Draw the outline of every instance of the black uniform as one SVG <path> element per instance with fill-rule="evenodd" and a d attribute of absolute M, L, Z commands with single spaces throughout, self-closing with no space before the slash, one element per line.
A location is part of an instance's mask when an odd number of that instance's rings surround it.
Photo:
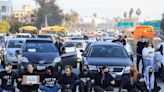
<path fill-rule="evenodd" d="M 69 89 L 73 91 L 71 92 L 75 92 L 76 90 L 76 86 L 78 82 L 78 76 L 76 74 L 72 73 L 71 76 L 66 76 L 66 74 L 64 74 L 62 75 L 60 80 L 60 84 L 62 87 L 62 89 L 63 91 Z"/>
<path fill-rule="evenodd" d="M 95 75 L 95 85 L 94 89 L 95 87 L 95 92 L 100 92 L 109 91 L 113 91 L 113 88 L 114 90 L 112 83 L 111 85 L 111 81 L 115 80 L 114 79 L 110 74 L 105 74 L 105 76 L 103 76 L 103 75 L 101 72 Z"/>
<path fill-rule="evenodd" d="M 92 83 L 91 83 L 91 80 L 93 80 L 94 79 L 93 74 L 91 74 L 89 71 L 87 74 L 81 73 L 79 74 L 80 82 L 79 82 L 79 90 L 80 92 L 88 92 L 88 91 L 91 92 L 91 88 L 92 88 Z M 83 80 L 85 80 L 83 81 Z M 84 82 L 84 81 L 86 81 Z"/>
<path fill-rule="evenodd" d="M 2 81 L 1 88 L 4 90 L 10 90 L 14 92 L 15 92 L 14 81 L 16 77 L 14 72 L 8 73 L 6 71 L 2 71 L 1 73 L 0 71 L 0 77 Z"/>
<path fill-rule="evenodd" d="M 60 55 L 62 54 L 62 52 L 61 48 L 63 45 L 60 41 L 59 43 L 57 42 L 56 41 L 55 45 L 58 50 Z"/>
<path fill-rule="evenodd" d="M 37 92 L 37 91 L 39 87 L 40 86 L 35 84 L 33 85 L 21 85 L 21 82 L 18 82 L 19 85 L 17 85 L 19 89 L 23 92 Z M 25 73 L 19 75 L 21 76 L 17 77 L 23 79 L 24 74 L 25 75 L 29 76 L 27 75 L 37 75 L 34 73 L 25 72 Z"/>

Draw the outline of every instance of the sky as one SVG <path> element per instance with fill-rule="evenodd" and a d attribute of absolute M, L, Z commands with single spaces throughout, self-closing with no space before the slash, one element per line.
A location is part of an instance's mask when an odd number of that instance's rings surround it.
<path fill-rule="evenodd" d="M 142 11 L 142 16 L 141 14 L 140 18 L 147 19 L 161 19 L 162 13 L 164 13 L 164 0 L 57 0 L 57 4 L 65 11 L 63 12 L 67 12 L 71 9 L 75 10 L 76 11 L 81 15 L 79 16 L 90 16 L 94 14 L 92 13 L 97 13 L 98 17 L 105 17 L 109 18 L 118 17 L 118 16 L 123 17 L 123 12 L 125 11 L 127 12 L 131 9 L 129 8 L 134 8 L 136 10 L 138 8 L 140 8 Z M 36 4 L 34 0 L 12 0 L 13 2 L 14 11 L 15 10 L 21 9 L 21 5 L 25 4 L 28 5 L 33 5 L 31 6 L 36 7 Z"/>

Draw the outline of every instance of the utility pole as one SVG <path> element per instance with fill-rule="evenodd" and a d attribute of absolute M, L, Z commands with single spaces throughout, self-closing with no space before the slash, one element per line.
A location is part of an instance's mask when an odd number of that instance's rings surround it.
<path fill-rule="evenodd" d="M 48 16 L 51 16 L 51 14 L 46 14 L 45 17 L 45 27 L 48 27 Z"/>

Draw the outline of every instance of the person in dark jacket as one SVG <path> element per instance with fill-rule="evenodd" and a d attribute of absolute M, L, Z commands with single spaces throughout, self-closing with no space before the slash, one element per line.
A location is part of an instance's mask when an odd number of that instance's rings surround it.
<path fill-rule="evenodd" d="M 78 83 L 78 79 L 79 79 L 77 75 L 72 72 L 72 68 L 73 70 L 72 66 L 68 65 L 66 66 L 65 67 L 65 73 L 61 76 L 60 83 L 61 87 L 62 85 L 62 92 L 75 92 L 76 90 L 76 86 Z"/>
<path fill-rule="evenodd" d="M 61 55 L 63 51 L 62 50 L 63 44 L 61 42 L 59 37 L 56 37 L 56 41 L 55 45 L 58 50 L 60 55 Z"/>
<path fill-rule="evenodd" d="M 41 84 L 39 88 L 44 91 L 47 92 L 56 92 L 60 89 L 60 85 L 56 84 L 58 83 L 58 75 L 56 75 L 53 71 L 53 67 L 49 67 L 45 70 L 45 74 L 41 75 L 41 80 L 42 86 Z"/>
<path fill-rule="evenodd" d="M 83 65 L 82 67 L 82 71 L 79 75 L 80 80 L 79 87 L 79 92 L 91 92 L 93 83 L 94 83 L 94 78 L 93 74 L 89 71 L 89 67 L 87 65 Z"/>
<path fill-rule="evenodd" d="M 104 65 L 99 73 L 95 75 L 95 87 L 94 85 L 95 92 L 99 92 L 112 91 L 114 90 L 114 87 L 113 86 L 115 85 L 115 81 L 113 77 L 108 73 L 109 71 L 108 66 Z"/>
<path fill-rule="evenodd" d="M 3 91 L 1 92 L 5 91 L 10 92 L 15 92 L 14 80 L 16 79 L 16 75 L 15 74 L 12 70 L 12 65 L 11 64 L 7 64 L 5 67 L 5 71 L 0 72 L 0 78 L 2 82 L 1 85 L 1 87 Z"/>
<path fill-rule="evenodd" d="M 141 60 L 142 64 L 142 75 L 144 72 L 143 59 L 142 55 L 142 51 L 145 46 L 146 46 L 146 42 L 144 42 L 144 38 L 142 37 L 141 36 L 140 41 L 137 42 L 137 70 L 139 70 L 139 64 Z"/>
<path fill-rule="evenodd" d="M 27 71 L 25 73 L 21 74 L 20 75 L 17 79 L 17 81 L 19 85 L 17 85 L 19 89 L 23 92 L 37 92 L 39 85 L 38 84 L 34 84 L 30 83 L 28 84 L 24 83 L 23 76 L 39 76 L 34 73 L 34 68 L 32 64 L 28 64 L 27 69 Z"/>
<path fill-rule="evenodd" d="M 126 45 L 126 39 L 125 41 L 124 36 L 120 35 L 118 36 L 119 38 L 118 39 L 111 41 L 114 42 L 119 42 L 123 44 L 121 45 Z"/>

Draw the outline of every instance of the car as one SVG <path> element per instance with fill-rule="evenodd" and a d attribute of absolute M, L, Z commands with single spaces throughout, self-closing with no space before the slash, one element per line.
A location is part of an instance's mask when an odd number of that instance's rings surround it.
<path fill-rule="evenodd" d="M 5 42 L 5 36 L 4 35 L 0 35 L 0 56 L 1 64 L 5 63 L 3 62 L 4 60 L 4 56 L 3 58 L 4 54 Z"/>
<path fill-rule="evenodd" d="M 85 50 L 86 46 L 87 46 L 87 42 L 83 40 L 70 40 L 64 43 L 67 44 L 71 44 L 75 45 L 77 54 L 77 60 L 79 63 L 82 59 L 82 55 L 81 57 L 82 53 L 81 54 L 80 50 Z"/>
<path fill-rule="evenodd" d="M 15 38 L 31 38 L 33 36 L 29 33 L 20 33 L 16 34 Z"/>
<path fill-rule="evenodd" d="M 116 37 L 102 37 L 101 40 L 104 41 L 110 41 L 110 42 L 117 39 Z"/>
<path fill-rule="evenodd" d="M 108 65 L 110 70 L 109 73 L 118 81 L 120 81 L 123 76 L 127 76 L 127 78 L 130 74 L 130 69 L 133 64 L 131 59 L 124 47 L 124 46 L 118 43 L 106 42 L 94 42 L 89 44 L 88 45 L 85 51 L 81 51 L 83 52 L 82 57 L 83 55 L 82 65 L 84 64 L 88 65 L 92 73 L 97 73 L 103 65 Z"/>
<path fill-rule="evenodd" d="M 51 66 L 55 67 L 57 65 L 61 62 L 61 58 L 57 49 L 54 45 L 51 40 L 47 39 L 39 38 L 29 38 L 27 39 L 26 40 L 24 45 L 23 45 L 21 50 L 17 50 L 16 52 L 19 56 L 18 60 L 19 60 L 20 64 L 19 62 L 19 67 L 17 68 L 19 68 L 23 67 L 24 69 L 27 68 L 27 64 L 30 63 L 32 63 L 33 64 L 36 71 L 39 71 L 47 69 L 45 68 Z"/>
<path fill-rule="evenodd" d="M 54 39 L 58 36 L 57 35 L 49 34 L 40 34 L 39 33 L 38 38 L 51 38 L 49 39 L 53 41 L 53 42 L 54 44 L 56 39 Z"/>
<path fill-rule="evenodd" d="M 25 69 L 27 68 L 27 64 L 30 63 L 32 63 L 33 64 L 36 71 L 42 71 L 46 69 L 46 68 L 50 66 L 54 67 L 55 71 L 57 70 L 61 70 L 64 65 L 65 64 L 69 64 L 71 65 L 74 61 L 74 56 L 76 57 L 76 54 L 67 52 L 62 52 L 64 53 L 60 56 L 58 51 L 54 44 L 53 43 L 50 39 L 36 38 L 30 38 L 26 39 L 26 40 L 24 45 L 23 45 L 21 50 L 18 50 L 16 51 L 18 55 L 19 59 L 18 59 L 20 63 L 19 66 L 20 70 L 21 68 Z M 66 48 L 66 46 L 63 46 L 63 48 Z M 75 58 L 76 59 L 78 58 Z"/>
<path fill-rule="evenodd" d="M 7 40 L 4 52 L 4 63 L 5 65 L 10 63 L 11 64 L 15 67 L 13 68 L 17 68 L 18 61 L 17 58 L 15 51 L 18 50 L 20 50 L 23 45 L 25 41 L 25 38 L 11 38 L 13 39 L 8 39 L 8 42 Z"/>

